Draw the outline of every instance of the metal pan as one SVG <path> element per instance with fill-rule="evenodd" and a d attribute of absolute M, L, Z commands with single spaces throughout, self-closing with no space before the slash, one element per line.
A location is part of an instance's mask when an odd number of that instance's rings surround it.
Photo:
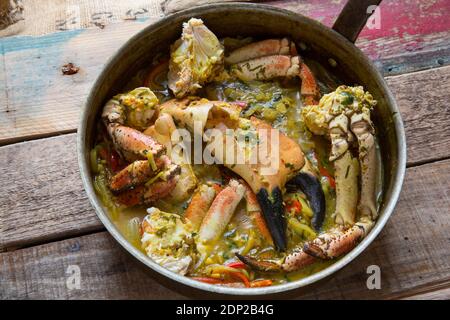
<path fill-rule="evenodd" d="M 400 194 L 406 167 L 406 143 L 403 125 L 399 111 L 393 96 L 380 73 L 373 64 L 353 43 L 369 16 L 366 12 L 368 5 L 378 4 L 381 0 L 350 0 L 331 29 L 314 20 L 293 12 L 258 4 L 219 4 L 197 7 L 171 15 L 147 27 L 125 43 L 106 64 L 92 88 L 83 110 L 78 132 L 78 157 L 82 180 L 88 196 L 100 219 L 111 234 L 131 255 L 156 272 L 179 283 L 202 290 L 224 294 L 243 295 L 264 295 L 291 290 L 309 285 L 334 273 L 349 263 L 369 246 L 385 225 L 393 211 Z M 192 17 L 201 18 L 210 29 L 219 37 L 226 36 L 249 35 L 264 38 L 287 36 L 298 42 L 306 44 L 308 57 L 327 64 L 334 60 L 332 72 L 348 84 L 357 84 L 362 85 L 373 94 L 378 103 L 374 116 L 380 144 L 384 171 L 384 189 L 379 218 L 369 235 L 349 253 L 329 267 L 306 278 L 280 285 L 262 288 L 234 288 L 215 286 L 199 282 L 171 272 L 155 263 L 126 240 L 112 222 L 94 191 L 92 176 L 89 166 L 89 153 L 94 139 L 95 125 L 104 103 L 112 96 L 121 91 L 134 74 L 145 67 L 157 53 L 169 51 L 169 46 L 180 36 L 181 24 Z"/>

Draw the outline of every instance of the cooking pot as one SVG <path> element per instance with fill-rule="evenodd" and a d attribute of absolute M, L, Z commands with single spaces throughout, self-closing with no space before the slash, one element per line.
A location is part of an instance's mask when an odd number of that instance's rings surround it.
<path fill-rule="evenodd" d="M 400 114 L 393 96 L 380 73 L 373 64 L 353 43 L 369 17 L 367 6 L 379 4 L 380 0 L 349 0 L 331 29 L 314 20 L 296 13 L 266 5 L 245 3 L 235 4 L 216 4 L 196 7 L 170 15 L 147 27 L 129 39 L 108 61 L 92 87 L 83 110 L 78 131 L 78 157 L 82 180 L 88 196 L 99 218 L 114 238 L 134 257 L 153 270 L 177 282 L 199 289 L 223 294 L 244 295 L 263 295 L 286 291 L 309 285 L 334 273 L 349 263 L 370 245 L 385 225 L 393 211 L 401 190 L 406 166 L 406 147 L 404 130 Z M 284 284 L 261 288 L 236 288 L 217 286 L 196 281 L 169 271 L 157 264 L 127 241 L 115 226 L 94 190 L 92 174 L 89 164 L 89 153 L 93 145 L 96 125 L 103 106 L 109 98 L 123 90 L 129 80 L 140 70 L 148 66 L 154 57 L 162 52 L 168 52 L 170 45 L 180 36 L 183 23 L 192 17 L 201 18 L 207 27 L 219 37 L 230 36 L 251 36 L 260 38 L 289 37 L 306 49 L 300 53 L 308 58 L 318 61 L 345 84 L 362 86 L 371 93 L 378 102 L 373 114 L 373 120 L 377 130 L 383 165 L 383 181 L 384 185 L 379 217 L 373 229 L 353 250 L 325 269 L 305 278 Z"/>

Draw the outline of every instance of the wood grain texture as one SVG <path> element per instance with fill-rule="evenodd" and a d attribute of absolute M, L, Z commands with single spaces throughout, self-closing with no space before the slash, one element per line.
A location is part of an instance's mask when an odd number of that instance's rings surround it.
<path fill-rule="evenodd" d="M 0 217 L 2 224 L 0 238 L 0 248 L 22 247 L 71 235 L 75 235 L 102 229 L 88 201 L 82 186 L 76 159 L 76 134 L 70 134 L 51 138 L 37 140 L 0 147 L 0 163 L 8 163 L 8 166 L 0 166 L 0 194 L 10 195 L 0 201 Z M 446 104 L 450 97 L 449 82 L 450 66 L 426 71 L 389 78 L 389 82 L 395 93 L 405 122 L 408 147 L 408 165 L 449 157 L 450 153 L 450 109 Z"/>
<path fill-rule="evenodd" d="M 102 30 L 91 29 L 62 32 L 40 37 L 13 37 L 0 40 L 0 49 L 3 67 L 0 78 L 0 144 L 18 141 L 62 132 L 74 131 L 78 124 L 79 111 L 86 98 L 92 84 L 106 61 L 128 38 L 148 24 L 137 22 L 125 22 L 118 24 L 112 24 Z M 77 74 L 70 76 L 63 75 L 61 67 L 70 62 L 80 68 Z"/>
<path fill-rule="evenodd" d="M 142 292 L 146 292 L 147 298 L 160 299 L 180 299 L 184 297 L 174 291 L 170 291 L 157 282 L 127 254 L 120 247 L 106 232 L 96 234 L 16 251 L 11 253 L 5 253 L 0 256 L 0 273 L 2 277 L 2 284 L 0 288 L 0 299 L 87 299 L 91 298 L 104 299 L 143 299 Z M 80 267 L 81 283 L 81 290 L 71 290 L 67 288 L 66 282 L 71 273 L 69 266 L 76 266 Z"/>
<path fill-rule="evenodd" d="M 387 78 L 387 81 L 398 103 L 405 126 L 408 150 L 408 165 L 422 163 L 436 159 L 445 158 L 450 156 L 450 107 L 448 103 L 450 96 L 450 66 L 434 69 L 396 76 Z"/>
<path fill-rule="evenodd" d="M 74 133 L 62 136 L 11 145 L 0 148 L 0 179 L 2 184 L 0 194 L 2 195 L 0 199 L 0 248 L 12 248 L 59 238 L 102 229 L 101 225 L 92 208 L 83 189 L 76 159 L 76 138 Z"/>
<path fill-rule="evenodd" d="M 0 39 L 0 145 L 61 133 L 74 132 L 77 126 L 79 111 L 94 81 L 107 59 L 112 56 L 116 49 L 134 34 L 155 20 L 143 21 L 127 21 L 111 24 L 103 29 L 91 29 L 67 31 L 40 37 L 13 37 Z M 440 19 L 448 8 L 449 1 L 441 0 L 436 1 L 430 6 L 425 6 L 418 0 L 407 2 L 406 7 L 399 6 L 393 1 L 383 1 L 381 8 L 382 23 L 380 29 L 365 29 L 357 43 L 360 48 L 371 57 L 386 74 L 396 74 L 444 65 L 450 62 L 450 36 L 448 19 Z M 292 0 L 270 2 L 268 3 L 312 17 L 330 26 L 346 1 L 315 0 L 306 3 Z M 73 63 L 81 69 L 75 76 L 63 76 L 60 67 L 69 62 Z M 432 16 L 443 23 L 427 23 L 425 15 Z M 414 58 L 420 55 L 424 58 L 419 61 Z M 401 22 L 396 21 L 396 17 L 401 17 Z"/>
<path fill-rule="evenodd" d="M 450 276 L 449 227 L 450 189 L 448 183 L 450 176 L 450 129 L 449 86 L 450 62 L 450 21 L 446 16 L 450 9 L 450 2 L 446 0 L 400 2 L 391 0 L 384 0 L 380 8 L 381 28 L 364 29 L 356 44 L 375 62 L 384 75 L 399 75 L 386 78 L 400 106 L 405 125 L 408 143 L 408 166 L 406 180 L 396 211 L 379 237 L 365 252 L 347 267 L 329 279 L 307 289 L 286 294 L 278 297 L 319 299 L 323 298 L 450 299 Z M 105 232 L 89 203 L 82 187 L 76 162 L 75 133 L 0 147 L 0 251 L 0 299 L 13 298 L 102 298 L 215 298 L 163 279 L 136 262 Z M 74 30 L 41 37 L 0 38 L 0 145 L 75 131 L 79 110 L 93 82 L 105 62 L 122 43 L 153 21 L 138 20 L 108 25 L 105 29 Z M 304 14 L 331 26 L 346 1 L 313 0 L 306 2 L 283 0 L 268 3 Z M 380 265 L 382 274 L 382 290 L 366 290 L 366 267 L 373 264 Z M 66 285 L 68 265 L 79 265 L 82 277 L 81 290 L 69 290 Z M 71 77 L 61 76 L 61 65 L 72 62 L 81 68 L 79 73 Z"/>
<path fill-rule="evenodd" d="M 256 2 L 258 1 L 246 0 L 164 0 L 161 4 L 162 9 L 165 14 L 169 14 L 194 7 L 196 6 L 214 4 L 218 3 L 235 2 Z"/>
<path fill-rule="evenodd" d="M 450 239 L 447 232 L 450 227 L 448 216 L 450 205 L 450 190 L 443 187 L 441 182 L 450 180 L 450 159 L 408 169 L 403 191 L 395 212 L 381 234 L 367 250 L 348 266 L 330 278 L 306 289 L 273 297 L 308 299 L 385 299 L 409 296 L 408 292 L 415 294 L 426 292 L 426 287 L 437 288 L 450 281 Z M 131 257 L 105 232 L 94 234 L 0 254 L 0 272 L 2 279 L 0 298 L 38 298 L 42 299 L 91 298 L 112 298 L 116 299 L 133 298 L 180 298 L 184 296 L 195 298 L 201 297 L 222 298 L 209 294 L 203 294 L 168 281 L 155 276 L 153 272 L 149 273 Z M 367 276 L 367 267 L 375 264 L 381 267 L 381 290 L 368 290 L 366 286 Z M 82 279 L 80 290 L 68 290 L 65 284 L 68 276 L 66 272 L 69 265 L 79 265 Z"/>
<path fill-rule="evenodd" d="M 440 289 L 436 289 L 431 291 L 418 294 L 402 298 L 404 300 L 449 300 L 450 298 L 450 287 L 446 287 L 448 288 Z"/>
<path fill-rule="evenodd" d="M 450 2 L 443 0 L 431 1 L 426 3 L 414 0 L 408 1 L 383 0 L 379 8 L 379 12 L 375 14 L 361 33 L 357 40 L 356 45 L 376 63 L 384 75 L 392 75 L 426 69 L 438 66 L 448 65 L 450 61 L 450 20 L 445 18 L 450 10 Z M 313 18 L 331 27 L 346 3 L 346 0 L 329 1 L 325 0 L 314 0 L 302 2 L 294 0 L 267 2 L 278 7 L 284 8 Z M 416 60 L 420 57 L 420 61 Z"/>

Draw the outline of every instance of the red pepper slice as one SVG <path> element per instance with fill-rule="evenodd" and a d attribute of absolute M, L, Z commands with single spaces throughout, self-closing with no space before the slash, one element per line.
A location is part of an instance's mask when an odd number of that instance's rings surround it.
<path fill-rule="evenodd" d="M 249 280 L 243 273 L 239 272 L 230 272 L 229 274 L 233 277 L 234 277 L 240 280 L 244 283 L 245 287 L 250 287 L 250 282 Z"/>
<path fill-rule="evenodd" d="M 108 161 L 108 150 L 106 148 L 102 147 L 100 147 L 98 151 L 98 153 L 101 159 L 106 160 L 104 161 Z"/>
<path fill-rule="evenodd" d="M 327 178 L 329 181 L 331 188 L 335 189 L 336 187 L 335 181 L 331 174 L 323 167 L 320 167 L 319 170 L 321 175 L 327 177 Z"/>
<path fill-rule="evenodd" d="M 246 268 L 246 265 L 242 262 L 238 261 L 236 262 L 232 262 L 228 264 L 225 265 L 232 268 L 242 269 Z"/>
<path fill-rule="evenodd" d="M 266 280 L 257 280 L 253 281 L 250 283 L 250 287 L 254 288 L 257 287 L 262 287 L 271 286 L 273 283 L 273 281 L 269 279 L 264 279 Z"/>
<path fill-rule="evenodd" d="M 286 208 L 288 212 L 292 212 L 290 211 L 294 210 L 294 213 L 300 213 L 302 211 L 302 207 L 301 203 L 297 200 L 292 200 L 287 204 Z"/>
<path fill-rule="evenodd" d="M 226 283 L 221 279 L 219 279 L 207 277 L 191 277 L 191 279 L 202 282 L 210 284 L 219 284 Z"/>
<path fill-rule="evenodd" d="M 116 151 L 112 149 L 109 160 L 110 167 L 113 172 L 117 172 L 120 168 L 120 157 Z"/>

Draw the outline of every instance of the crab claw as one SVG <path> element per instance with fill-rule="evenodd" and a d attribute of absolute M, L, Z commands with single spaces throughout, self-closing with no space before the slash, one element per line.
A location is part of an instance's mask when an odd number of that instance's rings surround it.
<path fill-rule="evenodd" d="M 241 177 L 250 187 L 256 196 L 266 223 L 276 248 L 281 251 L 286 251 L 286 223 L 284 215 L 284 209 L 281 191 L 288 180 L 304 167 L 305 161 L 304 155 L 298 143 L 274 128 L 269 124 L 255 117 L 244 119 L 239 117 L 240 109 L 233 105 L 226 102 L 216 101 L 209 101 L 205 99 L 192 98 L 181 100 L 169 100 L 160 107 L 162 113 L 169 113 L 182 127 L 186 127 L 193 132 L 202 134 L 205 129 L 213 128 L 222 134 L 218 139 L 223 139 L 223 144 L 217 143 L 210 143 L 206 144 L 206 150 L 217 162 L 223 165 Z M 196 127 L 193 121 L 199 121 L 200 125 Z M 230 160 L 226 155 L 230 153 L 233 155 Z M 243 136 L 248 137 L 248 141 L 242 139 Z M 210 139 L 215 141 L 216 137 Z"/>
<path fill-rule="evenodd" d="M 310 173 L 305 172 L 301 172 L 290 180 L 286 185 L 287 189 L 295 189 L 299 188 L 305 194 L 309 201 L 312 210 L 314 214 L 312 220 L 312 225 L 318 232 L 321 228 L 325 217 L 325 208 L 326 210 L 325 197 L 322 188 L 321 184 L 317 177 Z"/>
<path fill-rule="evenodd" d="M 363 218 L 350 228 L 346 230 L 332 230 L 319 236 L 310 242 L 304 244 L 303 251 L 314 257 L 322 259 L 333 259 L 349 252 L 369 233 L 374 224 L 372 220 L 363 217 Z"/>
<path fill-rule="evenodd" d="M 278 250 L 285 251 L 287 246 L 286 239 L 286 220 L 284 217 L 284 208 L 282 196 L 282 193 L 279 187 L 275 187 L 269 195 L 267 189 L 261 188 L 257 194 L 257 198 L 262 210 L 262 212 L 274 242 L 274 243 Z"/>
<path fill-rule="evenodd" d="M 241 261 L 247 265 L 252 269 L 256 271 L 268 273 L 273 273 L 280 272 L 282 267 L 278 264 L 273 262 L 261 260 L 258 260 L 249 256 L 244 256 L 238 253 L 236 253 L 236 257 Z"/>
<path fill-rule="evenodd" d="M 281 266 L 284 272 L 291 272 L 295 271 L 312 264 L 316 262 L 316 258 L 308 254 L 301 248 L 295 248 L 285 259 L 285 260 Z"/>

